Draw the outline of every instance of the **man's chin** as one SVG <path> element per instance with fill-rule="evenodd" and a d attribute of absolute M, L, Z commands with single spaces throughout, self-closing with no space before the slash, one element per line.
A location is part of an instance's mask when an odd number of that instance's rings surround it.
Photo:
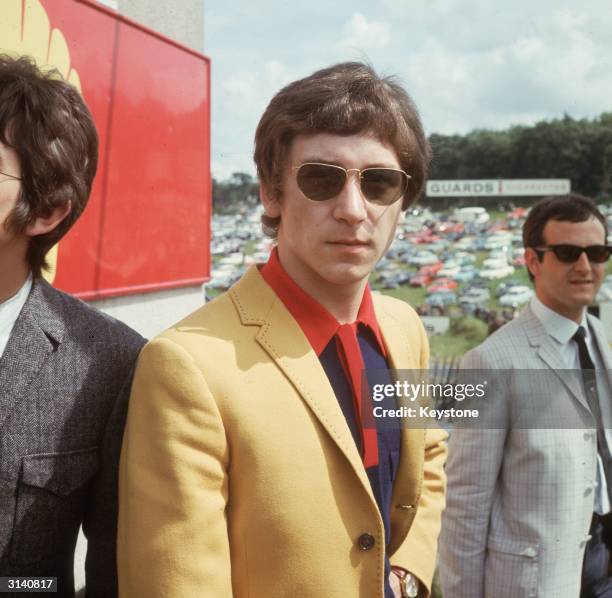
<path fill-rule="evenodd" d="M 339 286 L 347 286 L 356 284 L 368 279 L 371 272 L 369 268 L 361 266 L 345 266 L 332 269 L 324 274 L 322 277 L 330 283 Z"/>

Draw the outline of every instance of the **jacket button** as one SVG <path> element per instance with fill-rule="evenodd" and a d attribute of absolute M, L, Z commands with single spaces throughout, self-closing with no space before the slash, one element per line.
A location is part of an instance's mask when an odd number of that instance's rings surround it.
<path fill-rule="evenodd" d="M 373 548 L 375 544 L 375 539 L 372 535 L 368 533 L 364 533 L 359 537 L 358 542 L 359 548 L 364 551 L 367 551 Z"/>

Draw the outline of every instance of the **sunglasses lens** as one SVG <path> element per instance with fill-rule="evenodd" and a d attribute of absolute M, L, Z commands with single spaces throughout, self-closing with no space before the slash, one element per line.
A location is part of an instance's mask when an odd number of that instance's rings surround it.
<path fill-rule="evenodd" d="M 326 201 L 336 196 L 341 192 L 346 180 L 346 172 L 342 169 L 332 165 L 318 164 L 307 164 L 302 165 L 297 172 L 297 184 L 301 192 L 309 199 L 313 201 Z"/>
<path fill-rule="evenodd" d="M 597 245 L 586 247 L 581 247 L 573 245 L 560 244 L 550 247 L 559 261 L 566 263 L 574 263 L 579 259 L 583 251 L 585 252 L 589 261 L 593 263 L 604 263 L 610 258 L 610 247 L 603 245 Z"/>
<path fill-rule="evenodd" d="M 399 170 L 384 168 L 369 168 L 362 171 L 361 178 L 361 187 L 363 194 L 368 201 L 383 205 L 389 205 L 393 203 L 403 196 L 406 190 L 408 181 L 405 173 Z"/>
<path fill-rule="evenodd" d="M 608 247 L 603 245 L 601 246 L 591 246 L 586 249 L 587 256 L 589 260 L 594 263 L 603 263 L 607 261 L 610 255 L 610 251 Z"/>
<path fill-rule="evenodd" d="M 570 245 L 555 245 L 552 249 L 555 255 L 559 261 L 566 263 L 572 263 L 576 262 L 579 258 L 582 252 L 582 248 L 576 246 Z"/>

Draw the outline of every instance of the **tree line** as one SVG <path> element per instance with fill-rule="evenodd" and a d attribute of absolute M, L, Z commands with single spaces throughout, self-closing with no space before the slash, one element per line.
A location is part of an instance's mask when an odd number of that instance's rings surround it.
<path fill-rule="evenodd" d="M 562 178 L 570 178 L 572 190 L 603 201 L 612 197 L 612 111 L 593 119 L 574 119 L 566 115 L 562 118 L 539 122 L 532 126 L 514 126 L 502 131 L 476 130 L 464 135 L 447 135 L 431 134 L 430 139 L 434 155 L 430 172 L 430 179 Z"/>
<path fill-rule="evenodd" d="M 429 138 L 433 151 L 433 159 L 430 171 L 430 179 L 560 178 L 570 178 L 572 190 L 602 201 L 610 201 L 612 197 L 612 112 L 607 112 L 593 119 L 575 119 L 567 115 L 562 118 L 538 122 L 532 126 L 515 126 L 499 131 L 483 129 L 475 130 L 463 135 L 448 135 L 432 134 Z M 220 181 L 213 178 L 213 209 L 215 213 L 235 213 L 258 203 L 258 180 L 248 173 L 236 172 L 228 180 Z"/>

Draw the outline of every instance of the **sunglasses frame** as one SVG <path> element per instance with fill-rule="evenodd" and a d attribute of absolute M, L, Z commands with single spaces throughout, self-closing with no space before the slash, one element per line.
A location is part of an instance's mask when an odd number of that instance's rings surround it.
<path fill-rule="evenodd" d="M 360 193 L 368 203 L 386 207 L 392 205 L 405 196 L 409 185 L 409 181 L 412 177 L 402 169 L 389 167 L 379 167 L 375 166 L 362 169 L 352 168 L 347 169 L 341 166 L 327 163 L 311 162 L 306 162 L 294 167 L 293 165 L 292 170 L 296 172 L 296 180 L 298 188 L 305 199 L 314 203 L 322 203 L 334 199 L 335 195 L 323 200 L 313 200 L 304 193 L 299 184 L 299 170 L 305 166 L 323 166 L 343 171 L 345 175 L 345 179 L 341 190 L 343 190 L 349 179 L 349 173 L 354 172 L 358 173 Z M 391 203 L 382 203 L 368 198 L 364 192 L 362 186 L 362 174 L 370 170 L 384 170 L 402 173 L 405 178 L 405 184 L 400 194 Z"/>
<path fill-rule="evenodd" d="M 603 264 L 607 262 L 612 252 L 612 246 L 604 244 L 598 245 L 592 245 L 585 247 L 583 247 L 571 244 L 552 244 L 546 245 L 540 247 L 532 248 L 539 256 L 541 258 L 544 252 L 549 251 L 553 253 L 558 261 L 562 263 L 572 264 L 578 261 L 583 253 L 585 253 L 590 263 Z M 579 251 L 575 259 L 569 261 L 561 259 L 557 253 L 558 249 L 569 248 L 573 250 L 579 250 Z M 589 254 L 589 250 L 601 249 L 604 248 L 608 251 L 608 255 L 605 260 L 601 261 L 592 260 Z"/>
<path fill-rule="evenodd" d="M 0 171 L 0 175 L 3 175 L 15 180 L 21 181 L 22 180 L 21 177 L 18 177 L 2 171 Z"/>

